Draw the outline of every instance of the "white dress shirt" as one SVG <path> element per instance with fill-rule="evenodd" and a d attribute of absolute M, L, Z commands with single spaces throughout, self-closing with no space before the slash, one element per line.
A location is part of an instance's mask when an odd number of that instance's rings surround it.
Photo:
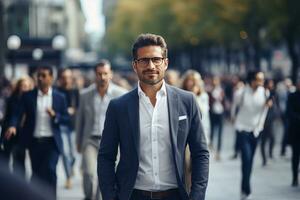
<path fill-rule="evenodd" d="M 45 95 L 42 91 L 38 90 L 37 100 L 36 115 L 36 122 L 35 126 L 34 137 L 38 138 L 43 137 L 49 137 L 53 136 L 51 125 L 51 118 L 48 113 L 47 110 L 48 108 L 52 108 L 52 88 L 49 88 L 47 95 L 46 93 Z"/>
<path fill-rule="evenodd" d="M 236 130 L 241 131 L 254 132 L 259 133 L 263 128 L 263 124 L 265 120 L 266 114 L 266 108 L 265 104 L 268 97 L 268 93 L 265 91 L 264 87 L 258 87 L 255 91 L 248 85 L 245 86 L 245 87 L 237 91 L 234 98 L 234 107 L 240 107 L 237 109 L 239 109 L 238 113 L 236 117 L 235 126 Z"/>
<path fill-rule="evenodd" d="M 107 92 L 102 98 L 96 90 L 94 97 L 94 109 L 95 113 L 93 129 L 92 135 L 95 136 L 101 136 L 104 127 L 105 117 L 109 102 L 113 98 L 112 93 L 112 89 L 109 85 L 107 91 Z"/>
<path fill-rule="evenodd" d="M 134 188 L 137 189 L 151 191 L 162 191 L 178 187 L 175 172 L 175 168 L 173 161 L 171 142 L 169 126 L 169 115 L 167 101 L 167 96 L 165 83 L 163 83 L 162 88 L 156 93 L 156 102 L 155 106 L 152 105 L 149 98 L 145 94 L 140 87 L 140 85 L 138 86 L 139 102 L 139 115 L 140 135 L 139 148 L 140 152 L 138 173 Z"/>

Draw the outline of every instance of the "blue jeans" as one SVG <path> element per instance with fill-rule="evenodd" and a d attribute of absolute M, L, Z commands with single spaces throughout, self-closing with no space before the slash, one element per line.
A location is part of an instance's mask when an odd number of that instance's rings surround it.
<path fill-rule="evenodd" d="M 211 143 L 213 146 L 214 135 L 216 135 L 216 130 L 217 132 L 218 140 L 217 147 L 217 151 L 220 152 L 222 143 L 222 139 L 223 125 L 223 114 L 218 114 L 210 113 L 211 125 L 211 136 L 210 134 Z"/>
<path fill-rule="evenodd" d="M 61 128 L 63 143 L 63 151 L 64 151 L 62 155 L 63 163 L 64 168 L 65 172 L 67 178 L 71 178 L 72 174 L 72 170 L 75 160 L 74 152 L 74 148 L 72 138 L 72 130 L 70 130 L 70 128 L 66 126 L 62 126 L 59 128 Z"/>
<path fill-rule="evenodd" d="M 256 138 L 252 132 L 241 131 L 237 131 L 238 138 L 239 142 L 239 148 L 241 153 L 242 169 L 242 184 L 241 189 L 243 194 L 249 195 L 251 192 L 250 181 L 252 170 L 253 165 L 253 161 L 257 144 L 258 139 Z"/>

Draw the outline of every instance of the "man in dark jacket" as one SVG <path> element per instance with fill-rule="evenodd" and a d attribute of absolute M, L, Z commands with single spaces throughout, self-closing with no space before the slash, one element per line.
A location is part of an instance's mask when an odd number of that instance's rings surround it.
<path fill-rule="evenodd" d="M 299 158 L 300 160 L 300 78 L 297 82 L 297 88 L 296 92 L 292 93 L 288 96 L 287 108 L 288 126 L 288 138 L 290 145 L 291 143 L 292 151 L 292 171 L 293 177 L 292 186 L 298 186 L 299 181 L 298 180 Z"/>

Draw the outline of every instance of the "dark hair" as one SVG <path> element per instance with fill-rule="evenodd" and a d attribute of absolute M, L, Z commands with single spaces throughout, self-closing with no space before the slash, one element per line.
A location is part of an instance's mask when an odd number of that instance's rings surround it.
<path fill-rule="evenodd" d="M 166 58 L 167 58 L 167 45 L 163 37 L 162 36 L 148 33 L 144 34 L 142 34 L 138 36 L 134 44 L 133 43 L 132 52 L 133 59 L 137 59 L 137 53 L 138 49 L 143 47 L 150 46 L 160 46 L 162 49 L 163 53 L 163 57 Z"/>
<path fill-rule="evenodd" d="M 98 67 L 103 67 L 107 65 L 111 66 L 110 62 L 106 59 L 102 59 L 94 65 L 94 70 L 95 72 Z"/>
<path fill-rule="evenodd" d="M 256 78 L 257 74 L 262 72 L 263 71 L 255 70 L 251 70 L 253 71 L 249 71 L 246 78 L 247 83 L 251 83 L 252 81 L 256 80 Z"/>
<path fill-rule="evenodd" d="M 37 71 L 42 70 L 47 70 L 48 71 L 50 76 L 53 76 L 53 70 L 51 66 L 39 66 L 38 68 L 37 66 Z"/>

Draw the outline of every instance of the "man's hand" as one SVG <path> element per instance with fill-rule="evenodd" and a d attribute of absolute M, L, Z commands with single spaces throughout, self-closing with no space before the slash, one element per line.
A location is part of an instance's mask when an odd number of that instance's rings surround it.
<path fill-rule="evenodd" d="M 5 133 L 5 139 L 9 140 L 10 138 L 16 135 L 16 128 L 14 127 L 9 127 Z"/>
<path fill-rule="evenodd" d="M 270 108 L 271 107 L 273 106 L 273 101 L 274 100 L 270 99 L 266 102 L 266 106 Z"/>
<path fill-rule="evenodd" d="M 51 108 L 49 108 L 46 110 L 50 117 L 54 118 L 55 116 L 55 111 Z"/>
<path fill-rule="evenodd" d="M 68 114 L 71 116 L 75 114 L 75 109 L 72 107 L 68 107 Z"/>

